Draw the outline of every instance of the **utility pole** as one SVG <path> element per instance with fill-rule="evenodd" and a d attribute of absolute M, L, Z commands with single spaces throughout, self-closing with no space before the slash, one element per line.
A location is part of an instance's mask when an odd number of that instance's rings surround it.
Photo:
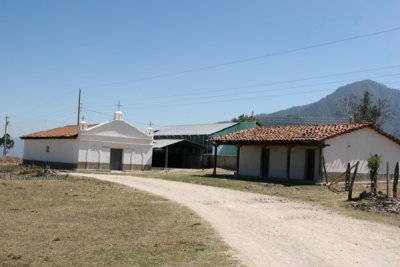
<path fill-rule="evenodd" d="M 3 152 L 3 157 L 5 157 L 7 153 L 7 128 L 9 123 L 8 116 L 6 116 L 5 119 L 6 119 L 5 126 L 4 137 Z"/>
<path fill-rule="evenodd" d="M 79 88 L 79 92 L 78 103 L 78 109 L 77 122 L 78 127 L 80 123 L 80 119 L 81 105 L 81 88 Z"/>

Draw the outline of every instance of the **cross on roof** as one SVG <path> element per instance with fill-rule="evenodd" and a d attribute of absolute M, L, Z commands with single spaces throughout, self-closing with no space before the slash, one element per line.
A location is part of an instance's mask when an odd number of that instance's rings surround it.
<path fill-rule="evenodd" d="M 149 122 L 148 126 L 149 124 L 149 127 L 152 127 L 153 123 L 152 125 L 152 122 Z"/>
<path fill-rule="evenodd" d="M 86 119 L 87 118 L 83 115 L 81 118 L 82 121 L 85 121 Z"/>
<path fill-rule="evenodd" d="M 120 111 L 120 110 L 123 105 L 122 106 L 119 100 L 118 103 L 116 106 L 118 107 L 118 111 Z"/>

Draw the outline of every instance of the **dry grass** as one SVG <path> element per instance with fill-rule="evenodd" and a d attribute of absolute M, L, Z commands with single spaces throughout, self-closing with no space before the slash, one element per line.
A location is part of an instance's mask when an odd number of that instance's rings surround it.
<path fill-rule="evenodd" d="M 211 177 L 212 170 L 197 170 L 179 171 L 171 170 L 169 171 L 156 171 L 145 173 L 135 173 L 135 175 L 177 181 L 214 186 L 255 193 L 271 195 L 287 198 L 296 201 L 310 203 L 321 206 L 327 209 L 349 216 L 360 219 L 383 223 L 400 227 L 400 216 L 393 214 L 384 214 L 357 210 L 352 207 L 350 202 L 347 201 L 347 192 L 342 192 L 336 193 L 329 190 L 326 186 L 320 185 L 299 185 L 272 183 L 268 183 L 257 180 L 250 181 L 248 180 L 235 178 L 231 172 L 227 171 L 217 171 L 222 176 L 216 177 Z M 357 197 L 360 192 L 366 189 L 362 186 L 356 186 L 353 196 Z"/>
<path fill-rule="evenodd" d="M 0 164 L 20 164 L 22 163 L 22 159 L 17 157 L 10 157 L 6 156 L 8 157 L 0 157 Z"/>
<path fill-rule="evenodd" d="M 163 199 L 119 185 L 88 179 L 69 177 L 65 180 L 42 181 L 38 180 L 26 181 L 0 180 L 0 266 L 233 266 L 237 264 L 228 253 L 229 249 L 215 234 L 209 225 L 189 210 Z"/>

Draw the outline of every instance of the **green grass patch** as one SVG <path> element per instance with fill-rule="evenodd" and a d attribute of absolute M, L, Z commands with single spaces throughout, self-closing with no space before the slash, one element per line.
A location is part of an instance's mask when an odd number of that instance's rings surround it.
<path fill-rule="evenodd" d="M 0 266 L 236 266 L 229 249 L 215 234 L 210 226 L 190 210 L 164 199 L 120 185 L 84 178 L 69 177 L 65 180 L 28 180 L 22 181 L 0 180 Z"/>

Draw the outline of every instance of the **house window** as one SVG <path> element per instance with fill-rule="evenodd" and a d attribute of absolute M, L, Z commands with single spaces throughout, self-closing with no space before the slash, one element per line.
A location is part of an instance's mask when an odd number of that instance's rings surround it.
<path fill-rule="evenodd" d="M 46 153 L 49 153 L 50 152 L 50 148 L 47 144 L 46 149 Z"/>

